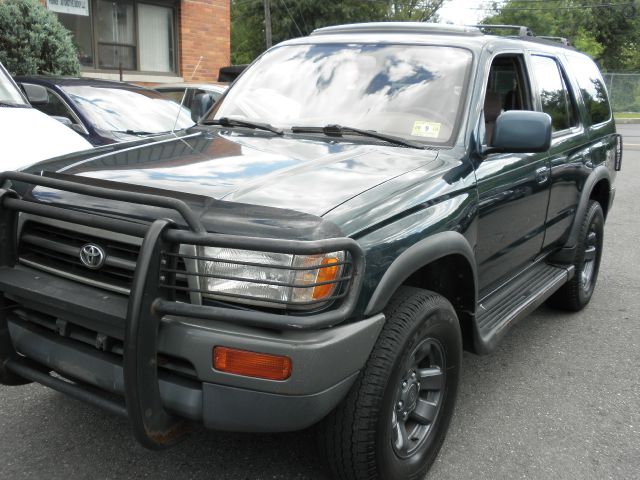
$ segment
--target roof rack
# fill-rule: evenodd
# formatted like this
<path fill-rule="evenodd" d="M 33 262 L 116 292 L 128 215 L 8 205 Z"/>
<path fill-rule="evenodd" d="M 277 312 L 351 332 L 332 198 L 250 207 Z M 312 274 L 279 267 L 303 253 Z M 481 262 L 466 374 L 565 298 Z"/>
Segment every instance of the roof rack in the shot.
<path fill-rule="evenodd" d="M 536 43 L 573 49 L 566 37 L 536 36 L 528 26 L 514 25 L 484 24 L 460 26 L 456 25 L 418 22 L 371 22 L 367 23 L 347 24 L 318 28 L 311 33 L 312 36 L 350 33 L 373 33 L 382 34 L 391 33 L 414 34 L 432 34 L 445 35 L 468 36 L 497 35 L 508 38 L 514 38 Z"/>
<path fill-rule="evenodd" d="M 508 38 L 517 38 L 524 40 L 541 44 L 565 47 L 569 49 L 573 49 L 568 39 L 564 37 L 548 36 L 536 36 L 529 27 L 519 25 L 479 24 L 477 25 L 469 25 L 469 27 L 475 27 L 482 33 L 486 35 L 499 35 L 496 31 L 512 31 L 512 34 L 502 35 Z"/>
<path fill-rule="evenodd" d="M 369 23 L 349 24 L 325 27 L 314 30 L 310 35 L 342 34 L 345 33 L 405 33 L 442 34 L 459 35 L 478 36 L 482 34 L 480 30 L 474 26 L 459 26 L 446 24 L 442 24 L 419 22 L 373 22 Z"/>
<path fill-rule="evenodd" d="M 537 38 L 548 40 L 559 43 L 566 46 L 570 46 L 570 43 L 568 39 L 564 37 L 548 36 L 538 36 Z"/>
<path fill-rule="evenodd" d="M 528 26 L 510 25 L 488 24 L 480 24 L 476 25 L 469 25 L 469 27 L 473 27 L 478 29 L 484 34 L 492 34 L 494 30 L 510 30 L 514 31 L 516 36 L 525 37 L 532 37 L 536 35 L 532 31 Z"/>

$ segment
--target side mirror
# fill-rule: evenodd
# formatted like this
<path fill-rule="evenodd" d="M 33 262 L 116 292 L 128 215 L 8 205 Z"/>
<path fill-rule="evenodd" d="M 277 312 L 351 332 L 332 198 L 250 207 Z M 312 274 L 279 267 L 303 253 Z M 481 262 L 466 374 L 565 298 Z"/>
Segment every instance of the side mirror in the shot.
<path fill-rule="evenodd" d="M 215 102 L 212 95 L 207 93 L 199 93 L 195 95 L 195 96 L 191 104 L 191 115 L 192 119 L 196 124 L 200 121 L 213 105 Z"/>
<path fill-rule="evenodd" d="M 21 85 L 26 95 L 29 102 L 33 105 L 44 105 L 48 103 L 48 93 L 45 87 L 38 85 L 26 83 L 22 83 Z"/>
<path fill-rule="evenodd" d="M 491 147 L 487 149 L 485 153 L 499 152 L 518 153 L 535 153 L 548 151 L 551 144 L 552 124 L 551 117 L 545 113 L 531 111 L 511 110 L 500 114 L 496 120 L 493 132 L 493 139 Z"/>

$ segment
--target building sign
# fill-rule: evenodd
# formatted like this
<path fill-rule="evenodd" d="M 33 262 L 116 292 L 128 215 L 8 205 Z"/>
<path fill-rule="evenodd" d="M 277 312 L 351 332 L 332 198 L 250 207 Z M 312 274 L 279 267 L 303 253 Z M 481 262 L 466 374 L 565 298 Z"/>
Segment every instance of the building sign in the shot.
<path fill-rule="evenodd" d="M 46 0 L 47 6 L 48 9 L 55 12 L 76 15 L 89 16 L 89 9 L 88 4 L 89 0 Z"/>

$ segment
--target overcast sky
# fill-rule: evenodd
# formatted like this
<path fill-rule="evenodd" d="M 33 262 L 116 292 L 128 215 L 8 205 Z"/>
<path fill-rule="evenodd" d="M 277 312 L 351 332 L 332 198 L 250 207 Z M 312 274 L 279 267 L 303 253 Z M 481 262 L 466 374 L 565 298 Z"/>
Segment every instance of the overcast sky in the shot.
<path fill-rule="evenodd" d="M 450 22 L 459 25 L 476 24 L 484 17 L 486 12 L 479 9 L 491 3 L 489 1 L 457 0 L 446 0 L 442 8 L 438 12 L 442 22 Z"/>

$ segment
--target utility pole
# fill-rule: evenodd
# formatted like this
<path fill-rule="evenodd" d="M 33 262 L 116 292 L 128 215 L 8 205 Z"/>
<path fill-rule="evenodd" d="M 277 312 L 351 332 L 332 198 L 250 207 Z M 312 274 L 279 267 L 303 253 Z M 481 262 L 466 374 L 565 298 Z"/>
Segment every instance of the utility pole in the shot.
<path fill-rule="evenodd" d="M 271 13 L 271 0 L 264 0 L 265 23 L 266 45 L 267 49 L 271 48 L 272 44 Z"/>

